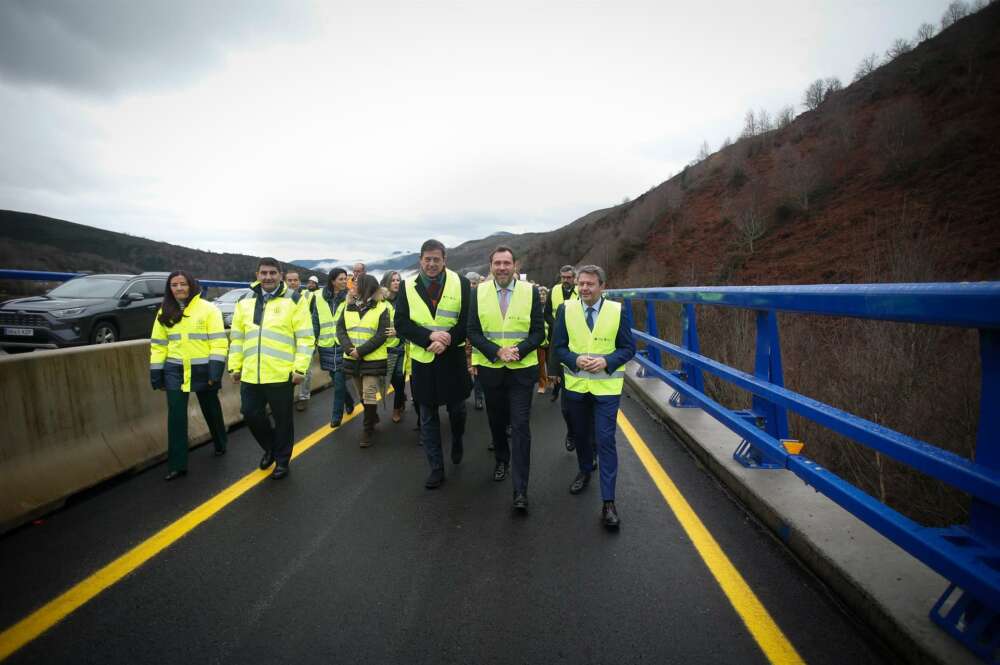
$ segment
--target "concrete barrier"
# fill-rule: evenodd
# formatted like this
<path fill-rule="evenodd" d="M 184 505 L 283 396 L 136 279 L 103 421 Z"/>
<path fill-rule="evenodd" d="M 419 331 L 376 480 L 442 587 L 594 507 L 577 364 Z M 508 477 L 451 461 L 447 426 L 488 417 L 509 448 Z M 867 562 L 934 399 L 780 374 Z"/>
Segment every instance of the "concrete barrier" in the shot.
<path fill-rule="evenodd" d="M 166 393 L 150 389 L 148 368 L 149 340 L 135 341 L 0 357 L 0 502 L 0 534 L 60 505 L 69 496 L 119 474 L 148 466 L 163 459 L 166 453 Z M 220 393 L 226 423 L 230 426 L 242 421 L 238 386 L 226 378 Z M 210 436 L 196 399 L 189 400 L 189 439 L 192 446 L 208 441 Z M 331 383 L 327 373 L 319 369 L 318 359 L 314 356 L 312 389 L 316 390 Z"/>

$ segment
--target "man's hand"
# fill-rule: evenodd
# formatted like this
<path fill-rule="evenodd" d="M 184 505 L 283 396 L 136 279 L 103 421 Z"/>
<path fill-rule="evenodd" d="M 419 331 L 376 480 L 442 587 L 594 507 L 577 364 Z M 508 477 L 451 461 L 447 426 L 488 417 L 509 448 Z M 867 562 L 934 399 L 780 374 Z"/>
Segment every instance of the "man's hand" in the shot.
<path fill-rule="evenodd" d="M 392 338 L 396 337 L 396 331 L 394 327 L 390 326 L 385 329 L 386 335 L 387 337 Z"/>
<path fill-rule="evenodd" d="M 451 337 L 449 333 L 444 331 L 433 331 L 430 335 L 430 339 L 434 342 L 438 342 L 445 347 L 449 346 L 451 343 Z"/>
<path fill-rule="evenodd" d="M 350 357 L 356 360 L 359 360 L 360 356 L 358 352 L 357 348 L 353 348 L 348 354 Z"/>
<path fill-rule="evenodd" d="M 498 350 L 497 358 L 503 362 L 517 362 L 520 358 L 519 353 L 516 347 L 503 347 Z"/>
<path fill-rule="evenodd" d="M 237 371 L 231 373 L 232 378 L 234 383 L 239 384 L 241 379 L 241 372 Z"/>
<path fill-rule="evenodd" d="M 576 364 L 577 368 L 585 371 L 589 371 L 588 368 L 590 360 L 590 357 L 581 354 L 577 356 L 576 360 Z"/>
<path fill-rule="evenodd" d="M 590 358 L 590 362 L 591 368 L 587 371 L 594 372 L 598 372 L 607 369 L 607 362 L 605 358 L 600 356 L 595 356 Z"/>
<path fill-rule="evenodd" d="M 439 355 L 447 349 L 447 345 L 442 343 L 438 341 L 433 341 L 426 349 L 436 355 Z"/>
<path fill-rule="evenodd" d="M 473 365 L 468 368 L 469 373 L 472 377 L 476 377 L 478 374 L 478 367 Z"/>
<path fill-rule="evenodd" d="M 301 384 L 304 380 L 304 375 L 294 372 L 291 377 L 291 381 L 293 385 L 297 385 Z"/>

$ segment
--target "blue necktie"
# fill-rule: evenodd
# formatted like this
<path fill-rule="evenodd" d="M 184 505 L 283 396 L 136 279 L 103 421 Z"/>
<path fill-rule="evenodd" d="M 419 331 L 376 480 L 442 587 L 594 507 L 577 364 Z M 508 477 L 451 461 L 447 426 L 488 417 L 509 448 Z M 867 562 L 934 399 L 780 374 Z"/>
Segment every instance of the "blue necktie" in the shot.
<path fill-rule="evenodd" d="M 592 332 L 594 325 L 594 321 L 593 317 L 594 313 L 594 307 L 588 307 L 587 310 L 586 322 L 589 328 Z"/>

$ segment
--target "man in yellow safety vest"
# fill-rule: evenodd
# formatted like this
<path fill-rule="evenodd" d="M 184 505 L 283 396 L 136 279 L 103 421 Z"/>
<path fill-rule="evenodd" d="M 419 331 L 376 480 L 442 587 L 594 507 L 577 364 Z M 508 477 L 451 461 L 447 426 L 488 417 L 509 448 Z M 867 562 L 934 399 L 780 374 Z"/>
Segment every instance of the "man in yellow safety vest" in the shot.
<path fill-rule="evenodd" d="M 557 311 L 552 338 L 552 349 L 564 369 L 565 383 L 563 399 L 572 438 L 576 445 L 579 471 L 570 488 L 570 493 L 579 494 L 587 487 L 593 469 L 593 445 L 597 447 L 602 499 L 602 521 L 608 529 L 617 529 L 620 523 L 615 504 L 615 488 L 618 462 L 615 437 L 617 413 L 624 381 L 624 365 L 635 355 L 635 343 L 621 303 L 604 299 L 602 295 L 606 280 L 603 269 L 593 264 L 579 268 L 577 280 L 580 300 L 563 302 Z"/>
<path fill-rule="evenodd" d="M 302 382 L 311 361 L 315 340 L 310 313 L 305 300 L 293 301 L 282 278 L 280 262 L 267 256 L 259 260 L 256 281 L 251 286 L 252 294 L 236 303 L 231 327 L 228 368 L 235 382 L 240 383 L 241 410 L 252 434 L 264 451 L 259 467 L 263 470 L 275 464 L 272 478 L 279 479 L 288 475 L 294 439 L 293 422 L 293 388 Z M 273 424 L 266 410 L 269 405 L 274 420 Z"/>
<path fill-rule="evenodd" d="M 510 467 L 513 486 L 513 507 L 523 512 L 528 508 L 527 491 L 530 463 L 531 438 L 529 420 L 534 384 L 538 376 L 537 347 L 544 342 L 545 330 L 543 310 L 537 289 L 527 282 L 515 279 L 515 254 L 509 246 L 499 246 L 490 255 L 491 272 L 495 279 L 478 285 L 470 306 L 468 333 L 474 349 L 472 356 L 473 367 L 484 389 L 486 407 L 495 453 L 494 481 L 503 481 Z M 507 436 L 508 426 L 511 432 L 510 443 Z"/>

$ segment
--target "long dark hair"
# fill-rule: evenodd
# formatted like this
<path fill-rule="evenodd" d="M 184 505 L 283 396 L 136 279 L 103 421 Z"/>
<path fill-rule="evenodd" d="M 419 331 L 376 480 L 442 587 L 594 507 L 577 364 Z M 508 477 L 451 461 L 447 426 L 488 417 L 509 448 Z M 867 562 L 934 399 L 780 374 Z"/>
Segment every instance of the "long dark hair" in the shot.
<path fill-rule="evenodd" d="M 402 275 L 397 271 L 387 271 L 383 276 L 380 282 L 381 287 L 386 288 L 386 299 L 392 302 L 394 302 L 398 292 L 394 294 L 391 290 L 392 277 L 399 274 L 401 283 L 399 288 L 402 288 Z"/>
<path fill-rule="evenodd" d="M 177 276 L 181 276 L 185 278 L 189 286 L 189 292 L 188 301 L 201 293 L 201 287 L 197 280 L 189 273 L 183 270 L 178 270 L 169 274 L 166 281 L 165 293 L 161 308 L 162 310 L 158 318 L 161 324 L 167 327 L 171 327 L 177 324 L 181 319 L 183 315 L 180 305 L 174 296 L 170 287 L 170 283 L 173 278 Z"/>
<path fill-rule="evenodd" d="M 357 298 L 358 302 L 362 304 L 362 306 L 367 307 L 370 300 L 375 300 L 381 287 L 375 277 L 371 275 L 365 274 L 360 279 L 358 284 L 356 284 Z"/>

